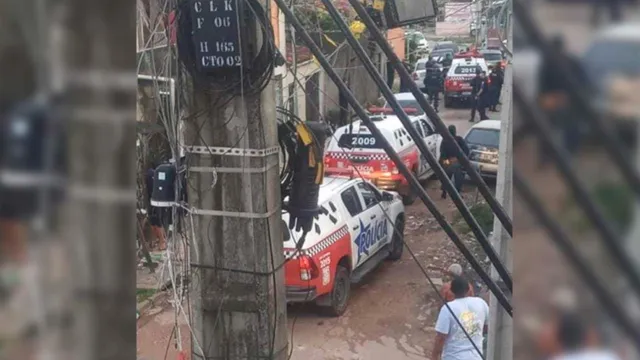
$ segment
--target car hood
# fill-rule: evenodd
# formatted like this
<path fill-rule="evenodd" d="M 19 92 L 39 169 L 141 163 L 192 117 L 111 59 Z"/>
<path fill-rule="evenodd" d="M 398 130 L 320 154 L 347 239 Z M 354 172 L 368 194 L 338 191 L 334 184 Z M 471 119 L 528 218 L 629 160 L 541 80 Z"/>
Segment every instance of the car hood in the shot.
<path fill-rule="evenodd" d="M 487 153 L 493 153 L 497 154 L 498 153 L 498 149 L 497 147 L 493 147 L 475 144 L 469 144 L 468 146 L 470 151 L 480 152 Z"/>

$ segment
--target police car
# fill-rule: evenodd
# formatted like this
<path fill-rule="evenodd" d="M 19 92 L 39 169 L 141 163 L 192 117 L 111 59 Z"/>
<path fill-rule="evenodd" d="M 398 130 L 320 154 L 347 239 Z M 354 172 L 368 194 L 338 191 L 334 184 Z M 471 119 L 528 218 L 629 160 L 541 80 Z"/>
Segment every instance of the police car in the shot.
<path fill-rule="evenodd" d="M 466 101 L 471 99 L 472 91 L 471 80 L 475 77 L 478 70 L 488 72 L 488 67 L 484 59 L 480 57 L 467 57 L 463 58 L 454 58 L 445 79 L 444 94 L 444 107 L 450 107 L 454 100 L 461 101 Z"/>
<path fill-rule="evenodd" d="M 369 273 L 385 260 L 397 260 L 401 258 L 403 250 L 403 235 L 405 219 L 405 210 L 399 195 L 393 192 L 381 191 L 365 180 L 355 179 L 326 177 L 319 191 L 319 204 L 326 212 L 315 220 L 311 231 L 307 234 L 301 250 L 297 250 L 296 244 L 303 234 L 292 230 L 285 229 L 284 255 L 287 260 L 285 267 L 286 302 L 315 302 L 331 316 L 341 316 L 345 311 L 348 304 L 351 284 L 361 282 L 364 276 Z M 289 216 L 285 211 L 282 218 L 288 224 Z"/>
<path fill-rule="evenodd" d="M 378 188 L 396 191 L 402 195 L 405 205 L 412 204 L 418 196 L 406 179 L 399 171 L 393 162 L 387 155 L 379 141 L 370 132 L 360 119 L 351 124 L 338 128 L 333 135 L 325 152 L 325 175 L 330 176 L 362 177 L 375 184 Z M 400 156 L 407 167 L 421 180 L 425 180 L 434 174 L 428 162 L 421 155 L 415 143 L 397 116 L 393 115 L 379 114 L 370 117 L 382 134 Z M 441 135 L 437 134 L 433 125 L 425 115 L 410 117 L 414 126 L 423 138 L 428 148 L 437 160 L 439 156 L 440 144 L 442 140 Z M 389 112 L 390 109 L 378 109 L 383 112 Z M 396 94 L 396 98 L 401 98 L 400 94 Z M 404 110 L 409 114 L 409 109 Z"/>

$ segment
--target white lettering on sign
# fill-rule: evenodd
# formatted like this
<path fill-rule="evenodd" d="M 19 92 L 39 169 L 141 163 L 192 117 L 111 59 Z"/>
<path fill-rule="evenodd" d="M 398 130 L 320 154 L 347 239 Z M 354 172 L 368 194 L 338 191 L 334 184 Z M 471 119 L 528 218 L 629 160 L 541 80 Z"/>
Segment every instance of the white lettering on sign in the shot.
<path fill-rule="evenodd" d="M 240 33 L 238 16 L 236 8 L 234 4 L 236 0 L 194 0 L 193 6 L 191 10 L 193 21 L 193 39 L 195 43 L 196 56 L 199 58 L 198 62 L 201 68 L 222 68 L 242 66 L 240 43 Z"/>
<path fill-rule="evenodd" d="M 219 52 L 233 52 L 235 51 L 235 47 L 233 42 L 216 42 L 216 51 Z"/>
<path fill-rule="evenodd" d="M 201 56 L 201 63 L 203 67 L 209 67 L 213 66 L 218 67 L 226 66 L 230 67 L 237 66 L 241 66 L 241 56 L 218 56 L 212 55 L 210 56 Z"/>
<path fill-rule="evenodd" d="M 216 28 L 225 27 L 230 27 L 231 25 L 231 18 L 229 17 L 215 17 L 213 23 L 214 21 L 214 25 Z"/>

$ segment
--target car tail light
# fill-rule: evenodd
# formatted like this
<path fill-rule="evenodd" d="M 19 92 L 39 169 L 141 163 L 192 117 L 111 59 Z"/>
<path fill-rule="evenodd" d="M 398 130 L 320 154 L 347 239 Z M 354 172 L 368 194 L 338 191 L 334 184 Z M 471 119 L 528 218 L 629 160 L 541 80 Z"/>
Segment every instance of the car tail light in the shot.
<path fill-rule="evenodd" d="M 308 256 L 299 256 L 300 280 L 307 281 L 312 280 L 318 276 L 318 269 L 314 262 L 312 258 Z"/>
<path fill-rule="evenodd" d="M 413 72 L 412 75 L 413 76 L 413 80 L 418 80 L 419 78 L 418 74 L 416 73 L 418 72 Z"/>

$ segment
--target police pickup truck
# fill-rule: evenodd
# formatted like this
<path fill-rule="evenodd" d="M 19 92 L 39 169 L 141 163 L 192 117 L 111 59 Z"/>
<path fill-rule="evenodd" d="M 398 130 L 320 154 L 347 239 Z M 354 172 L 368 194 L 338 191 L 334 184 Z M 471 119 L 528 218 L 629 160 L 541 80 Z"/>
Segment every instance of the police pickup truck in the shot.
<path fill-rule="evenodd" d="M 326 177 L 319 193 L 319 205 L 326 211 L 316 219 L 311 231 L 307 234 L 301 250 L 297 250 L 297 243 L 303 234 L 292 230 L 285 229 L 284 255 L 288 261 L 285 265 L 285 278 L 287 302 L 315 302 L 330 316 L 340 316 L 346 311 L 350 295 L 351 284 L 358 283 L 381 263 L 386 260 L 397 260 L 401 258 L 403 250 L 403 236 L 405 220 L 405 210 L 401 198 L 397 193 L 379 190 L 370 183 L 360 178 L 353 179 L 336 177 Z M 283 220 L 288 224 L 289 214 L 283 211 Z"/>

